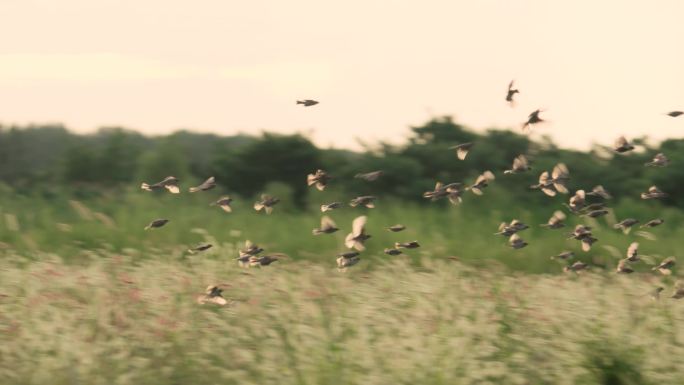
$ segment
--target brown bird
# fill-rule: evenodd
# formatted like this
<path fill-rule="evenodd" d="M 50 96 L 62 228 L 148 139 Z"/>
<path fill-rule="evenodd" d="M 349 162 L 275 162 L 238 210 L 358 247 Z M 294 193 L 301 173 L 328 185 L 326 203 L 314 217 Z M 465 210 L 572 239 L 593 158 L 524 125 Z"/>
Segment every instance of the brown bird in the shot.
<path fill-rule="evenodd" d="M 565 184 L 569 179 L 569 170 L 564 163 L 559 163 L 554 166 L 551 175 L 551 181 L 554 187 L 558 192 L 566 194 L 569 192 Z"/>
<path fill-rule="evenodd" d="M 201 184 L 199 186 L 193 187 L 192 186 L 188 191 L 192 193 L 200 191 L 207 191 L 216 187 L 215 179 L 212 175 L 212 177 L 210 177 Z"/>
<path fill-rule="evenodd" d="M 327 216 L 323 216 L 321 219 L 321 224 L 320 228 L 314 229 L 312 230 L 313 235 L 328 234 L 334 233 L 335 232 L 339 230 L 336 226 L 335 222 L 330 218 Z"/>
<path fill-rule="evenodd" d="M 649 294 L 652 300 L 659 300 L 660 296 L 660 293 L 665 289 L 662 287 L 657 287 Z"/>
<path fill-rule="evenodd" d="M 556 255 L 549 258 L 551 259 L 555 259 L 566 260 L 570 259 L 574 257 L 574 253 L 571 251 L 564 251 Z"/>
<path fill-rule="evenodd" d="M 203 304 L 207 303 L 211 303 L 222 306 L 226 305 L 227 301 L 223 298 L 222 294 L 223 290 L 217 286 L 212 285 L 207 287 L 205 291 L 205 295 L 198 298 L 198 303 Z"/>
<path fill-rule="evenodd" d="M 322 204 L 321 207 L 321 211 L 324 212 L 330 211 L 338 208 L 342 207 L 342 203 L 340 202 L 331 202 L 333 203 L 326 204 Z"/>
<path fill-rule="evenodd" d="M 564 272 L 578 272 L 584 270 L 588 268 L 588 264 L 585 263 L 580 261 L 578 261 L 570 265 L 563 268 Z"/>
<path fill-rule="evenodd" d="M 643 228 L 645 227 L 648 228 L 652 228 L 660 225 L 664 223 L 664 219 L 658 218 L 651 220 L 644 224 L 639 227 Z"/>
<path fill-rule="evenodd" d="M 622 153 L 630 151 L 634 149 L 635 147 L 630 143 L 627 140 L 624 136 L 622 136 L 617 139 L 616 140 L 613 148 L 615 152 Z"/>
<path fill-rule="evenodd" d="M 662 153 L 657 153 L 654 157 L 651 162 L 645 163 L 645 166 L 650 167 L 665 167 L 670 164 L 670 160 Z"/>
<path fill-rule="evenodd" d="M 636 262 L 640 260 L 638 253 L 639 242 L 632 242 L 628 248 L 626 255 L 628 261 L 632 262 Z"/>
<path fill-rule="evenodd" d="M 477 195 L 483 195 L 483 189 L 488 187 L 489 182 L 493 181 L 495 178 L 494 174 L 488 170 L 483 173 L 484 174 L 479 175 L 474 184 L 465 189 L 471 191 Z"/>
<path fill-rule="evenodd" d="M 188 251 L 189 253 L 194 254 L 203 251 L 207 250 L 213 247 L 213 246 L 214 245 L 206 243 L 208 244 L 201 244 L 193 248 L 190 248 Z"/>
<path fill-rule="evenodd" d="M 309 107 L 315 105 L 319 103 L 318 101 L 310 99 L 305 99 L 303 100 L 297 100 L 296 103 L 297 105 L 301 104 L 305 107 Z"/>
<path fill-rule="evenodd" d="M 569 203 L 567 206 L 572 213 L 577 213 L 584 208 L 586 195 L 584 190 L 577 190 L 573 196 L 569 198 Z"/>
<path fill-rule="evenodd" d="M 671 111 L 667 113 L 668 116 L 673 117 L 677 117 L 683 114 L 684 114 L 684 112 L 683 111 L 679 111 L 675 110 L 676 111 Z"/>
<path fill-rule="evenodd" d="M 271 214 L 273 210 L 273 206 L 280 202 L 280 199 L 271 196 L 266 194 L 262 194 L 260 200 L 254 203 L 254 208 L 257 212 L 263 210 L 267 214 Z"/>
<path fill-rule="evenodd" d="M 525 131 L 533 125 L 539 123 L 543 122 L 544 120 L 539 117 L 539 114 L 543 111 L 540 109 L 538 109 L 529 114 L 527 121 L 522 125 L 523 132 L 524 131 Z"/>
<path fill-rule="evenodd" d="M 641 193 L 641 199 L 647 200 L 648 199 L 658 199 L 667 197 L 668 195 L 660 190 L 655 185 L 650 187 L 649 187 L 648 191 L 643 193 Z"/>
<path fill-rule="evenodd" d="M 602 185 L 598 185 L 593 187 L 591 192 L 586 193 L 586 195 L 593 196 L 598 196 L 604 199 L 611 199 L 612 197 L 604 188 Z"/>
<path fill-rule="evenodd" d="M 585 207 L 583 211 L 588 212 L 588 211 L 601 210 L 605 208 L 606 208 L 606 204 L 603 202 L 595 202 L 597 203 L 593 203 L 586 206 Z"/>
<path fill-rule="evenodd" d="M 671 269 L 673 268 L 676 263 L 676 261 L 675 257 L 669 257 L 665 259 L 657 266 L 652 268 L 652 270 L 657 271 L 664 275 L 671 275 L 672 273 Z"/>
<path fill-rule="evenodd" d="M 628 260 L 626 259 L 621 259 L 618 263 L 616 270 L 617 273 L 627 274 L 635 272 L 634 271 L 628 264 Z"/>
<path fill-rule="evenodd" d="M 239 257 L 243 257 L 248 256 L 246 257 L 254 256 L 262 252 L 264 249 L 253 243 L 249 240 L 245 240 L 245 247 L 242 249 L 238 250 L 239 256 Z"/>
<path fill-rule="evenodd" d="M 384 251 L 384 253 L 389 255 L 394 256 L 402 254 L 402 251 L 396 248 L 385 248 Z"/>
<path fill-rule="evenodd" d="M 369 208 L 374 208 L 375 206 L 374 202 L 377 198 L 374 196 L 360 196 L 351 200 L 349 204 L 352 207 L 356 207 L 360 205 Z"/>
<path fill-rule="evenodd" d="M 508 237 L 518 232 L 529 228 L 530 227 L 517 219 L 513 219 L 509 224 L 502 222 L 499 227 L 498 232 L 494 235 L 502 235 Z"/>
<path fill-rule="evenodd" d="M 169 176 L 160 182 L 151 185 L 143 182 L 140 188 L 147 191 L 153 191 L 158 190 L 163 188 L 167 189 L 170 193 L 177 194 L 181 192 L 178 186 L 179 180 L 173 176 Z"/>
<path fill-rule="evenodd" d="M 597 218 L 604 215 L 608 214 L 609 211 L 604 209 L 600 209 L 596 210 L 587 211 L 582 215 L 592 218 Z"/>
<path fill-rule="evenodd" d="M 372 172 L 356 174 L 354 177 L 358 179 L 362 179 L 366 181 L 372 182 L 376 180 L 381 176 L 383 175 L 383 171 L 382 170 L 378 170 L 376 171 L 372 171 Z"/>
<path fill-rule="evenodd" d="M 338 257 L 351 258 L 358 256 L 360 253 L 356 251 L 349 251 L 345 252 L 337 254 Z"/>
<path fill-rule="evenodd" d="M 553 182 L 548 171 L 544 171 L 539 177 L 538 184 L 529 186 L 532 189 L 539 189 L 543 192 L 548 196 L 555 196 L 557 193 L 553 186 Z"/>
<path fill-rule="evenodd" d="M 438 198 L 446 197 L 450 195 L 450 191 L 460 191 L 461 187 L 461 183 L 451 183 L 444 186 L 441 182 L 437 182 L 435 186 L 433 191 L 428 191 L 423 194 L 424 198 L 430 199 L 433 201 L 440 199 Z"/>
<path fill-rule="evenodd" d="M 512 168 L 504 171 L 504 174 L 513 174 L 525 172 L 531 170 L 529 163 L 525 155 L 520 155 L 515 157 L 513 161 Z"/>
<path fill-rule="evenodd" d="M 516 234 L 511 235 L 509 239 L 509 246 L 513 248 L 514 249 L 518 249 L 526 247 L 529 244 L 526 242 L 516 233 Z"/>
<path fill-rule="evenodd" d="M 398 232 L 402 231 L 406 229 L 406 226 L 405 226 L 401 224 L 398 224 L 388 227 L 388 231 L 394 232 Z"/>
<path fill-rule="evenodd" d="M 639 220 L 632 218 L 627 218 L 614 225 L 615 230 L 616 229 L 620 229 L 624 232 L 628 232 L 631 227 L 639 223 Z"/>
<path fill-rule="evenodd" d="M 350 252 L 348 253 L 338 254 L 339 257 L 336 260 L 337 265 L 339 270 L 343 271 L 347 268 L 357 264 L 360 260 L 359 253 Z"/>
<path fill-rule="evenodd" d="M 224 196 L 220 198 L 217 201 L 210 204 L 212 206 L 218 206 L 226 212 L 230 213 L 232 210 L 231 204 L 233 200 L 232 199 L 232 198 L 228 196 Z"/>
<path fill-rule="evenodd" d="M 367 216 L 359 216 L 353 220 L 352 225 L 352 232 L 346 236 L 345 241 L 345 246 L 350 249 L 355 249 L 359 251 L 363 251 L 365 249 L 364 242 L 372 236 L 365 234 L 365 225 L 367 220 Z"/>
<path fill-rule="evenodd" d="M 671 298 L 675 299 L 679 299 L 684 298 L 684 282 L 680 281 L 677 281 L 674 286 L 674 291 L 672 295 L 671 294 Z"/>
<path fill-rule="evenodd" d="M 314 185 L 319 191 L 323 191 L 326 187 L 330 180 L 333 179 L 323 170 L 319 169 L 313 174 L 307 174 L 307 185 L 309 186 Z"/>
<path fill-rule="evenodd" d="M 467 142 L 449 147 L 449 149 L 454 150 L 456 150 L 457 158 L 461 160 L 465 160 L 469 151 L 473 147 L 474 143 L 470 142 Z"/>
<path fill-rule="evenodd" d="M 515 105 L 514 96 L 515 94 L 519 93 L 519 90 L 513 88 L 514 84 L 514 80 L 511 80 L 510 84 L 509 82 L 506 98 L 505 100 L 509 103 L 510 107 Z"/>
<path fill-rule="evenodd" d="M 170 221 L 167 219 L 155 219 L 147 225 L 144 229 L 147 230 L 157 228 L 159 228 L 167 224 Z"/>
<path fill-rule="evenodd" d="M 566 218 L 566 216 L 562 211 L 557 210 L 553 214 L 549 219 L 546 224 L 542 224 L 541 226 L 550 228 L 551 229 L 557 229 L 561 228 L 565 226 L 564 222 Z"/>
<path fill-rule="evenodd" d="M 287 256 L 281 253 L 278 253 L 270 255 L 265 255 L 260 257 L 258 256 L 251 256 L 249 260 L 249 267 L 255 267 L 268 266 L 274 262 L 278 261 L 282 258 L 286 258 Z"/>
<path fill-rule="evenodd" d="M 416 241 L 409 241 L 411 242 L 406 242 L 400 243 L 402 242 L 396 242 L 394 246 L 397 249 L 404 248 L 408 249 L 412 249 L 420 247 L 419 243 Z"/>

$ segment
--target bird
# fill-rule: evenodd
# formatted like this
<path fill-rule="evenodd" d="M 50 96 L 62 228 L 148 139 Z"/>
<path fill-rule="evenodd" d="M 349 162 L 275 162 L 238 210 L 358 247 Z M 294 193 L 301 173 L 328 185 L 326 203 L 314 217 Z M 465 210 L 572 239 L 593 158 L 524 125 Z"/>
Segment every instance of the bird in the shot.
<path fill-rule="evenodd" d="M 213 247 L 213 246 L 214 245 L 206 243 L 208 244 L 201 244 L 193 248 L 190 248 L 188 251 L 189 253 L 194 254 L 203 251 L 207 250 Z"/>
<path fill-rule="evenodd" d="M 616 140 L 613 147 L 613 150 L 618 153 L 624 153 L 633 150 L 635 147 L 630 143 L 627 140 L 624 136 L 622 136 L 617 139 Z"/>
<path fill-rule="evenodd" d="M 596 185 L 598 186 L 594 186 L 590 192 L 586 193 L 586 195 L 591 196 L 596 196 L 600 197 L 604 199 L 611 199 L 612 197 L 605 188 L 601 185 Z"/>
<path fill-rule="evenodd" d="M 623 232 L 627 232 L 631 227 L 639 223 L 639 220 L 632 218 L 627 218 L 614 225 L 614 228 L 623 230 Z"/>
<path fill-rule="evenodd" d="M 640 258 L 638 254 L 639 243 L 637 242 L 632 242 L 628 248 L 626 255 L 628 261 L 632 262 L 636 262 L 640 260 Z"/>
<path fill-rule="evenodd" d="M 346 252 L 345 252 L 337 254 L 338 257 L 351 258 L 355 257 L 360 255 L 360 253 L 356 251 L 348 251 Z"/>
<path fill-rule="evenodd" d="M 674 290 L 672 296 L 671 294 L 671 298 L 675 299 L 679 299 L 684 298 L 684 282 L 680 281 L 677 281 L 674 286 Z"/>
<path fill-rule="evenodd" d="M 529 163 L 525 155 L 520 155 L 514 158 L 513 163 L 511 169 L 504 171 L 504 174 L 513 174 L 525 172 L 531 170 Z"/>
<path fill-rule="evenodd" d="M 582 215 L 592 218 L 597 218 L 604 215 L 608 214 L 609 211 L 604 209 L 596 209 L 598 210 L 593 210 L 587 211 Z"/>
<path fill-rule="evenodd" d="M 676 111 L 671 111 L 666 114 L 667 115 L 671 117 L 677 117 L 683 114 L 684 114 L 684 112 L 683 111 L 679 111 L 675 110 Z"/>
<path fill-rule="evenodd" d="M 667 197 L 668 195 L 660 190 L 656 185 L 649 187 L 649 188 L 647 192 L 641 193 L 641 199 L 647 200 L 650 199 L 658 199 Z"/>
<path fill-rule="evenodd" d="M 558 192 L 566 194 L 568 193 L 568 189 L 566 188 L 565 184 L 569 179 L 569 170 L 564 163 L 559 163 L 554 166 L 551 175 L 551 181 L 554 187 Z"/>
<path fill-rule="evenodd" d="M 345 246 L 350 249 L 355 249 L 359 251 L 363 251 L 365 249 L 364 242 L 372 236 L 365 234 L 365 225 L 367 220 L 367 216 L 359 216 L 353 220 L 352 225 L 352 232 L 347 235 L 345 239 Z"/>
<path fill-rule="evenodd" d="M 319 169 L 313 174 L 307 174 L 307 185 L 309 186 L 314 185 L 319 191 L 323 191 L 326 187 L 331 178 L 324 170 Z"/>
<path fill-rule="evenodd" d="M 675 257 L 668 257 L 663 260 L 659 265 L 652 268 L 653 271 L 659 271 L 661 274 L 666 275 L 671 275 L 672 273 L 671 269 L 673 268 L 676 263 L 676 261 Z"/>
<path fill-rule="evenodd" d="M 273 210 L 273 206 L 280 202 L 280 199 L 271 196 L 266 194 L 262 194 L 260 200 L 254 203 L 254 208 L 257 212 L 263 210 L 267 214 L 271 214 Z"/>
<path fill-rule="evenodd" d="M 570 210 L 570 211 L 574 213 L 578 213 L 585 205 L 585 201 L 586 195 L 584 190 L 577 190 L 573 196 L 569 198 L 569 203 L 567 206 Z"/>
<path fill-rule="evenodd" d="M 553 184 L 552 180 L 548 171 L 544 171 L 539 177 L 538 184 L 532 185 L 529 187 L 532 189 L 539 189 L 548 196 L 555 196 L 557 193 L 555 189 L 553 188 Z"/>
<path fill-rule="evenodd" d="M 660 294 L 664 289 L 665 288 L 658 286 L 660 287 L 657 287 L 652 291 L 649 293 L 650 298 L 654 300 L 659 300 L 660 296 Z"/>
<path fill-rule="evenodd" d="M 279 261 L 280 258 L 286 258 L 286 254 L 276 253 L 275 254 L 260 256 L 250 256 L 249 261 L 249 267 L 256 267 L 267 266 L 275 262 Z"/>
<path fill-rule="evenodd" d="M 394 246 L 397 249 L 404 248 L 408 249 L 412 249 L 420 247 L 419 243 L 416 241 L 412 241 L 408 242 L 396 242 Z"/>
<path fill-rule="evenodd" d="M 488 170 L 483 173 L 484 174 L 479 175 L 474 184 L 465 189 L 471 191 L 477 195 L 483 195 L 482 189 L 488 187 L 489 182 L 493 181 L 495 178 L 494 174 Z"/>
<path fill-rule="evenodd" d="M 405 226 L 401 224 L 395 224 L 395 225 L 388 227 L 387 230 L 393 232 L 398 232 L 402 231 L 406 229 L 406 226 Z"/>
<path fill-rule="evenodd" d="M 645 166 L 650 167 L 665 167 L 669 165 L 670 161 L 665 154 L 661 153 L 657 153 L 653 158 L 651 162 L 645 163 Z"/>
<path fill-rule="evenodd" d="M 346 271 L 346 268 L 350 267 L 356 264 L 360 261 L 359 253 L 353 252 L 338 254 L 336 261 L 338 268 L 342 271 Z"/>
<path fill-rule="evenodd" d="M 658 218 L 651 220 L 644 224 L 639 227 L 643 228 L 652 228 L 660 225 L 664 223 L 664 219 Z"/>
<path fill-rule="evenodd" d="M 596 203 L 592 203 L 584 207 L 583 211 L 587 212 L 597 210 L 601 210 L 605 208 L 606 208 L 606 204 L 603 202 L 594 202 Z M 588 194 L 589 193 L 585 194 L 588 195 Z"/>
<path fill-rule="evenodd" d="M 558 210 L 553 213 L 553 214 L 549 219 L 546 224 L 541 224 L 541 226 L 550 228 L 551 229 L 557 229 L 561 228 L 565 226 L 564 222 L 566 218 L 566 216 L 562 211 Z"/>
<path fill-rule="evenodd" d="M 216 201 L 211 203 L 210 205 L 213 206 L 218 206 L 226 212 L 230 213 L 232 210 L 231 204 L 233 200 L 232 199 L 231 197 L 227 196 L 223 196 Z"/>
<path fill-rule="evenodd" d="M 242 249 L 238 250 L 239 256 L 241 258 L 247 256 L 247 257 L 254 256 L 265 250 L 249 240 L 245 240 L 245 247 Z"/>
<path fill-rule="evenodd" d="M 335 222 L 329 217 L 324 215 L 321 219 L 321 223 L 320 228 L 313 229 L 312 233 L 315 235 L 326 234 L 330 234 L 335 232 L 339 230 L 336 226 Z"/>
<path fill-rule="evenodd" d="M 215 179 L 212 175 L 212 177 L 210 177 L 201 184 L 199 186 L 193 187 L 192 186 L 188 191 L 192 193 L 200 191 L 207 191 L 216 187 Z"/>
<path fill-rule="evenodd" d="M 461 160 L 465 160 L 471 148 L 473 147 L 474 143 L 470 142 L 465 142 L 467 143 L 463 143 L 449 147 L 449 149 L 454 150 L 456 150 L 457 158 Z"/>
<path fill-rule="evenodd" d="M 450 191 L 454 192 L 456 191 L 460 191 L 462 184 L 457 182 L 444 185 L 438 181 L 435 185 L 434 190 L 423 193 L 423 197 L 427 199 L 431 199 L 433 201 L 437 200 L 440 198 L 449 196 L 451 194 Z"/>
<path fill-rule="evenodd" d="M 227 303 L 226 299 L 222 295 L 223 290 L 217 286 L 212 285 L 207 287 L 205 291 L 205 295 L 198 298 L 198 302 L 201 304 L 207 303 L 211 303 L 222 306 L 226 305 Z"/>
<path fill-rule="evenodd" d="M 381 170 L 376 170 L 378 171 L 374 171 L 366 173 L 360 173 L 355 175 L 354 177 L 358 179 L 362 179 L 366 181 L 372 182 L 376 180 L 385 173 Z"/>
<path fill-rule="evenodd" d="M 580 241 L 581 243 L 582 250 L 586 252 L 590 251 L 593 244 L 599 240 L 593 236 L 591 231 L 591 227 L 579 224 L 578 224 L 570 235 L 571 235 L 569 239 L 575 239 Z"/>
<path fill-rule="evenodd" d="M 319 102 L 315 100 L 309 99 L 306 99 L 302 100 L 297 100 L 296 103 L 297 105 L 301 104 L 305 107 L 309 107 L 314 105 L 319 104 Z"/>
<path fill-rule="evenodd" d="M 507 94 L 505 100 L 510 104 L 508 105 L 514 106 L 515 102 L 514 99 L 514 95 L 520 92 L 519 91 L 518 89 L 514 89 L 514 80 L 511 80 L 508 86 Z"/>
<path fill-rule="evenodd" d="M 394 256 L 402 254 L 402 251 L 396 248 L 385 248 L 384 251 L 385 254 L 389 255 Z"/>
<path fill-rule="evenodd" d="M 635 272 L 634 271 L 628 264 L 628 259 L 621 259 L 618 263 L 616 270 L 617 273 L 627 274 Z"/>
<path fill-rule="evenodd" d="M 147 230 L 152 229 L 159 228 L 167 224 L 170 221 L 167 219 L 155 219 L 147 225 L 144 229 Z"/>
<path fill-rule="evenodd" d="M 176 177 L 172 176 L 168 176 L 160 182 L 151 185 L 143 182 L 140 188 L 147 191 L 153 191 L 158 190 L 163 188 L 167 189 L 170 193 L 177 194 L 181 192 L 178 186 L 179 181 Z"/>
<path fill-rule="evenodd" d="M 495 233 L 495 235 L 502 235 L 508 237 L 518 232 L 529 228 L 530 227 L 517 219 L 513 219 L 509 224 L 502 222 L 498 228 L 499 232 Z"/>
<path fill-rule="evenodd" d="M 555 259 L 566 260 L 570 259 L 574 257 L 574 252 L 570 251 L 564 251 L 554 256 L 551 256 L 550 259 Z"/>
<path fill-rule="evenodd" d="M 340 202 L 332 202 L 330 203 L 321 205 L 321 212 L 325 212 L 329 211 L 342 207 L 342 203 Z"/>
<path fill-rule="evenodd" d="M 367 208 L 374 208 L 375 206 L 374 202 L 377 198 L 374 196 L 360 196 L 351 200 L 349 204 L 351 207 L 364 206 Z"/>
<path fill-rule="evenodd" d="M 511 235 L 509 239 L 509 246 L 513 248 L 514 249 L 519 249 L 524 247 L 528 245 L 527 241 L 526 243 L 517 233 L 512 235 Z"/>
<path fill-rule="evenodd" d="M 539 123 L 540 123 L 545 121 L 539 117 L 539 115 L 542 111 L 541 109 L 537 109 L 528 115 L 527 121 L 522 125 L 522 130 L 525 131 L 533 125 Z"/>
<path fill-rule="evenodd" d="M 450 202 L 451 203 L 455 205 L 462 203 L 462 195 L 464 191 L 463 189 L 462 191 L 462 185 L 459 183 L 452 183 L 451 185 L 446 188 L 447 198 Z"/>
<path fill-rule="evenodd" d="M 576 273 L 583 270 L 588 269 L 588 264 L 585 263 L 580 261 L 576 261 L 571 265 L 564 267 L 563 271 L 566 272 L 574 272 Z"/>

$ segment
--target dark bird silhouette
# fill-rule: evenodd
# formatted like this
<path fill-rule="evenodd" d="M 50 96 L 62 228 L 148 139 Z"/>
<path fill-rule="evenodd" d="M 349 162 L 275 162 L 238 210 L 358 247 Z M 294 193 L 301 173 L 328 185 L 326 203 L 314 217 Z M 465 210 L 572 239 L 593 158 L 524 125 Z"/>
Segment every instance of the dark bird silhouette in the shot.
<path fill-rule="evenodd" d="M 635 147 L 629 142 L 627 140 L 624 136 L 622 136 L 615 140 L 614 147 L 613 146 L 614 151 L 620 153 L 624 153 L 633 150 Z"/>
<path fill-rule="evenodd" d="M 191 248 L 187 251 L 192 254 L 193 254 L 207 250 L 213 247 L 213 246 L 214 245 L 206 243 L 208 244 L 201 244 L 193 248 Z"/>
<path fill-rule="evenodd" d="M 678 117 L 684 113 L 683 111 L 679 111 L 675 110 L 676 111 L 671 111 L 667 113 L 668 116 L 673 117 Z"/>
<path fill-rule="evenodd" d="M 318 101 L 310 99 L 306 99 L 302 100 L 297 100 L 296 104 L 298 105 L 300 104 L 304 106 L 304 107 L 308 107 L 313 106 L 319 103 Z"/>
<path fill-rule="evenodd" d="M 144 229 L 146 230 L 163 227 L 165 225 L 170 221 L 167 219 L 155 219 L 147 225 Z"/>
<path fill-rule="evenodd" d="M 385 254 L 389 255 L 394 256 L 402 254 L 402 251 L 396 248 L 385 248 L 384 251 Z"/>
<path fill-rule="evenodd" d="M 511 80 L 510 84 L 509 82 L 506 98 L 505 100 L 510 104 L 508 105 L 515 106 L 514 95 L 520 92 L 518 89 L 514 89 L 514 80 Z"/>
<path fill-rule="evenodd" d="M 396 242 L 394 246 L 397 249 L 405 248 L 408 249 L 412 249 L 420 247 L 419 243 L 416 241 L 412 241 L 408 242 Z"/>
<path fill-rule="evenodd" d="M 319 169 L 313 174 L 307 174 L 307 185 L 309 186 L 314 185 L 319 191 L 323 191 L 326 187 L 329 181 L 332 179 L 324 170 Z"/>
<path fill-rule="evenodd" d="M 163 188 L 167 189 L 170 193 L 177 194 L 181 192 L 178 186 L 179 180 L 173 176 L 169 176 L 160 182 L 151 185 L 143 182 L 140 188 L 147 191 L 153 191 L 158 190 Z"/>
<path fill-rule="evenodd" d="M 524 131 L 528 130 L 532 125 L 540 123 L 545 121 L 539 117 L 539 114 L 543 111 L 540 109 L 538 109 L 529 114 L 527 121 L 524 123 L 522 127 L 523 131 Z"/>
<path fill-rule="evenodd" d="M 395 232 L 399 232 L 404 230 L 407 227 L 401 224 L 397 224 L 389 227 L 388 226 L 388 231 Z"/>
<path fill-rule="evenodd" d="M 231 197 L 227 196 L 223 196 L 216 201 L 210 204 L 212 206 L 218 206 L 223 210 L 226 212 L 232 212 L 232 208 L 231 205 L 232 201 L 233 201 Z"/>

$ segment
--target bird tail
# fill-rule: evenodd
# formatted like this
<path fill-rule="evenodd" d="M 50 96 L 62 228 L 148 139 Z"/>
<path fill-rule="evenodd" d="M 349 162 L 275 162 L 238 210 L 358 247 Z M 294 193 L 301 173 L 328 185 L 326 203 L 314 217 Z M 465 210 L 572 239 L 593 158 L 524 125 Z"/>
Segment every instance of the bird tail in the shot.
<path fill-rule="evenodd" d="M 325 212 L 329 210 L 329 207 L 326 205 L 321 205 L 321 212 Z"/>
<path fill-rule="evenodd" d="M 258 202 L 256 202 L 253 207 L 254 207 L 255 210 L 258 211 L 262 210 L 264 207 L 264 205 Z"/>
<path fill-rule="evenodd" d="M 149 184 L 145 183 L 142 183 L 141 185 L 141 189 L 148 191 L 152 191 L 152 190 Z"/>
<path fill-rule="evenodd" d="M 200 188 L 196 187 L 190 187 L 189 190 L 190 193 L 192 193 L 200 191 Z"/>
<path fill-rule="evenodd" d="M 324 232 L 319 229 L 313 229 L 312 232 L 313 235 L 319 235 L 323 233 Z"/>
<path fill-rule="evenodd" d="M 312 174 L 308 174 L 307 177 L 307 185 L 310 186 L 316 183 L 315 176 Z"/>
<path fill-rule="evenodd" d="M 273 207 L 271 206 L 264 206 L 264 211 L 265 209 L 266 214 L 271 214 L 273 210 Z"/>
<path fill-rule="evenodd" d="M 149 230 L 153 227 L 151 225 L 147 225 L 144 229 L 145 230 Z"/>
<path fill-rule="evenodd" d="M 297 100 L 296 103 L 297 105 L 301 104 L 305 104 L 305 102 L 301 100 Z"/>

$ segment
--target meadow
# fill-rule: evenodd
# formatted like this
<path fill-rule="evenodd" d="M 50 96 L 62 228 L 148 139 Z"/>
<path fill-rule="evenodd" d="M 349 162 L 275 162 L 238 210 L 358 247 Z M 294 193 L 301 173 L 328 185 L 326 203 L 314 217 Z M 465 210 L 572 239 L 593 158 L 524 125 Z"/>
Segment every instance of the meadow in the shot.
<path fill-rule="evenodd" d="M 598 220 L 569 216 L 566 229 L 551 230 L 540 227 L 555 209 L 527 209 L 508 200 L 505 190 L 493 185 L 483 197 L 467 196 L 463 205 L 424 204 L 379 198 L 376 209 L 342 208 L 329 214 L 342 230 L 330 235 L 313 236 L 310 231 L 319 224 L 318 202 L 349 199 L 332 191 L 315 197 L 304 212 L 284 200 L 271 215 L 257 214 L 250 205 L 254 200 L 237 198 L 231 214 L 209 205 L 222 191 L 199 194 L 149 194 L 132 188 L 111 191 L 24 195 L 3 190 L 0 217 L 0 384 L 23 384 L 503 384 L 682 384 L 684 376 L 679 360 L 684 348 L 684 303 L 670 298 L 678 273 L 666 278 L 651 272 L 652 263 L 679 251 L 684 217 L 678 209 L 624 199 L 612 205 L 612 213 Z M 343 240 L 354 217 L 368 214 L 370 240 L 359 264 L 341 273 L 335 266 L 335 254 L 344 251 Z M 271 252 L 283 252 L 289 257 L 264 268 L 243 269 L 236 264 L 237 251 L 249 239 Z M 504 237 L 494 235 L 500 222 L 517 218 L 531 226 L 520 235 L 531 244 L 519 251 L 509 248 Z M 612 228 L 616 220 L 629 216 L 645 220 L 664 217 L 666 224 L 648 231 L 650 235 L 625 234 Z M 640 241 L 644 261 L 635 265 L 637 273 L 627 276 L 614 274 L 614 266 L 631 241 Z M 565 234 L 577 223 L 591 224 L 599 241 L 588 254 Z M 592 268 L 579 274 L 561 272 L 565 263 L 548 258 L 563 250 L 572 250 Z M 228 305 L 199 304 L 196 300 L 210 284 L 223 286 Z M 396 241 L 419 240 L 421 247 L 392 258 L 381 251 Z M 164 228 L 144 232 L 147 222 L 160 216 L 172 220 Z M 186 249 L 204 241 L 215 246 L 200 254 L 189 254 Z M 406 224 L 407 230 L 393 234 L 384 228 L 397 223 Z M 272 185 L 268 192 L 285 197 L 288 192 L 283 186 Z M 652 300 L 649 294 L 658 286 L 666 287 L 659 300 Z"/>

